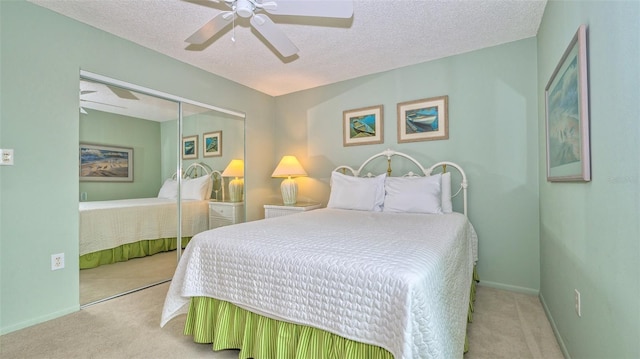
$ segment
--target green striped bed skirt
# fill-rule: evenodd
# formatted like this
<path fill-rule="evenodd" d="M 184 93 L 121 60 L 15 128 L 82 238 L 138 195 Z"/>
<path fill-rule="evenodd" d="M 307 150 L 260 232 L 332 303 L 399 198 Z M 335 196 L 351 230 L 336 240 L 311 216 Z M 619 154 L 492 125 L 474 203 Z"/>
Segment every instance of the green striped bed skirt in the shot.
<path fill-rule="evenodd" d="M 130 259 L 150 256 L 161 252 L 165 252 L 177 249 L 177 238 L 172 238 L 163 238 L 152 240 L 144 240 L 130 244 L 126 244 L 113 248 L 90 253 L 80 256 L 80 269 L 85 269 L 94 268 L 103 265 L 126 261 Z M 182 237 L 182 248 L 185 248 L 192 237 Z"/>
<path fill-rule="evenodd" d="M 214 351 L 229 349 L 240 349 L 239 359 L 255 358 L 294 359 L 393 359 L 393 355 L 385 349 L 374 345 L 360 343 L 322 330 L 303 325 L 293 324 L 265 317 L 240 308 L 231 303 L 207 297 L 192 297 L 183 334 L 192 336 L 195 343 L 211 343 Z M 468 321 L 472 322 L 473 304 L 475 299 L 476 283 L 480 280 L 474 267 L 468 315 Z M 465 340 L 464 352 L 468 352 L 468 336 Z"/>

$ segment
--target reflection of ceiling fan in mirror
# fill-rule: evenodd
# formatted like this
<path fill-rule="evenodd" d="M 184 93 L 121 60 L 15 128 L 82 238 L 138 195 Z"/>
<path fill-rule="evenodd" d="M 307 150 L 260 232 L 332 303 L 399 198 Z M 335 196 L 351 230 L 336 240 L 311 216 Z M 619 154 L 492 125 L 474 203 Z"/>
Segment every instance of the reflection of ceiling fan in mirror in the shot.
<path fill-rule="evenodd" d="M 292 56 L 298 52 L 298 48 L 275 24 L 267 15 L 258 13 L 264 11 L 273 15 L 306 16 L 316 17 L 349 18 L 353 15 L 353 5 L 352 0 L 234 0 L 223 0 L 232 10 L 221 12 L 192 35 L 185 41 L 189 43 L 199 45 L 204 43 L 234 21 L 237 15 L 243 18 L 250 18 L 250 24 L 257 31 L 284 57 Z"/>
<path fill-rule="evenodd" d="M 127 108 L 108 101 L 111 97 L 113 102 L 113 96 L 109 95 L 111 94 L 116 95 L 118 99 L 131 100 L 139 101 L 139 98 L 130 91 L 126 89 L 110 85 L 96 83 L 88 81 L 81 81 L 80 98 L 80 113 L 87 114 L 85 107 L 89 107 L 87 103 L 102 105 L 119 108 Z M 105 94 L 103 88 L 107 88 L 110 90 L 110 94 L 109 94 Z M 83 107 L 83 102 L 86 105 Z M 87 97 L 92 94 L 94 95 Z"/>

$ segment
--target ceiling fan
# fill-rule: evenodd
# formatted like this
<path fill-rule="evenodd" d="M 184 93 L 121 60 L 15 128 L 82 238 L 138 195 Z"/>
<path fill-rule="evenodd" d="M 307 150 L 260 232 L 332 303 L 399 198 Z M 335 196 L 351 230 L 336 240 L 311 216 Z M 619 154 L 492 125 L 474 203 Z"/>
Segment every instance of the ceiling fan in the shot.
<path fill-rule="evenodd" d="M 82 98 L 83 96 L 89 94 L 96 93 L 99 91 L 91 90 L 84 90 L 80 89 L 80 113 L 85 114 L 89 114 L 86 110 L 82 105 L 83 103 L 88 104 L 86 103 L 91 103 L 108 106 L 122 108 L 124 109 L 125 107 L 107 103 L 103 102 L 95 101 Z M 118 97 L 126 99 L 135 100 L 139 100 L 134 94 L 127 90 L 109 86 L 109 87 Z M 120 94 L 113 90 L 118 90 L 127 91 Z"/>
<path fill-rule="evenodd" d="M 283 33 L 267 15 L 258 13 L 262 11 L 275 15 L 306 16 L 318 17 L 349 18 L 353 15 L 353 0 L 223 0 L 231 9 L 231 11 L 223 11 L 208 22 L 187 39 L 185 41 L 191 44 L 201 45 L 234 21 L 237 15 L 243 18 L 250 18 L 250 24 L 257 31 L 284 57 L 292 56 L 299 51 L 295 44 Z"/>

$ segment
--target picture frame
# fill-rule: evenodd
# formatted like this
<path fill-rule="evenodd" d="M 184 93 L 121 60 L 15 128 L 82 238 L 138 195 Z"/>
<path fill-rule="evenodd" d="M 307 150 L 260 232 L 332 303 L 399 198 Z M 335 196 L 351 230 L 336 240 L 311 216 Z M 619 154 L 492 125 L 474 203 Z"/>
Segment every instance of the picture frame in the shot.
<path fill-rule="evenodd" d="M 133 148 L 93 144 L 79 143 L 79 171 L 80 181 L 91 182 L 133 182 L 134 178 L 133 175 L 134 165 Z"/>
<path fill-rule="evenodd" d="M 187 136 L 182 138 L 182 159 L 198 159 L 198 135 L 193 136 Z"/>
<path fill-rule="evenodd" d="M 384 143 L 383 122 L 383 105 L 374 106 L 343 111 L 343 146 L 349 146 L 373 144 Z"/>
<path fill-rule="evenodd" d="M 434 140 L 441 140 L 449 138 L 448 129 L 449 125 L 448 112 L 448 95 L 422 99 L 399 103 L 397 104 L 398 124 L 397 122 L 398 139 L 398 143 Z"/>
<path fill-rule="evenodd" d="M 577 182 L 587 182 L 591 180 L 590 156 L 588 87 L 587 52 L 587 27 L 583 24 L 578 29 L 565 51 L 545 88 L 545 108 L 547 167 L 547 181 L 552 182 L 572 181 Z"/>
<path fill-rule="evenodd" d="M 222 131 L 213 131 L 215 132 L 203 133 L 203 157 L 217 157 L 222 156 Z"/>

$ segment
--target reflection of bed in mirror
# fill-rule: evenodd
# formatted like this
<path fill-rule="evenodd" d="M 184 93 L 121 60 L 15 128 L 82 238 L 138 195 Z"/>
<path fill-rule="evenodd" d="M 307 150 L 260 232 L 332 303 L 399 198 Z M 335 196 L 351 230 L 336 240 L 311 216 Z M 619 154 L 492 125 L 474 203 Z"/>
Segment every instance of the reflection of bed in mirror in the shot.
<path fill-rule="evenodd" d="M 177 196 L 178 184 L 175 176 L 165 181 L 156 198 L 144 198 L 86 202 L 79 203 L 80 222 L 80 269 L 94 268 L 99 266 L 152 255 L 177 249 Z M 208 229 L 208 204 L 212 191 L 225 190 L 219 171 L 213 171 L 206 164 L 194 163 L 185 170 L 181 185 L 182 249 L 186 246 L 192 236 Z"/>
<path fill-rule="evenodd" d="M 194 236 L 180 260 L 166 297 L 161 322 L 162 326 L 179 314 L 187 313 L 184 332 L 200 343 L 212 343 L 214 350 L 236 348 L 241 350 L 240 357 L 371 358 L 463 358 L 467 322 L 471 315 L 475 284 L 475 265 L 477 261 L 477 235 L 467 217 L 467 179 L 462 169 L 454 163 L 443 161 L 426 169 L 408 155 L 389 150 L 371 157 L 357 171 L 345 165 L 332 172 L 330 197 L 326 208 L 209 230 Z M 418 173 L 401 170 L 404 176 L 391 178 L 391 156 L 408 159 L 419 169 Z M 369 177 L 362 170 L 369 162 L 379 157 L 386 158 L 388 165 L 387 173 Z M 454 212 L 452 200 L 460 192 L 462 196 L 461 213 Z M 461 181 L 452 197 L 452 178 Z M 340 169 L 349 171 L 353 176 L 340 173 Z"/>

